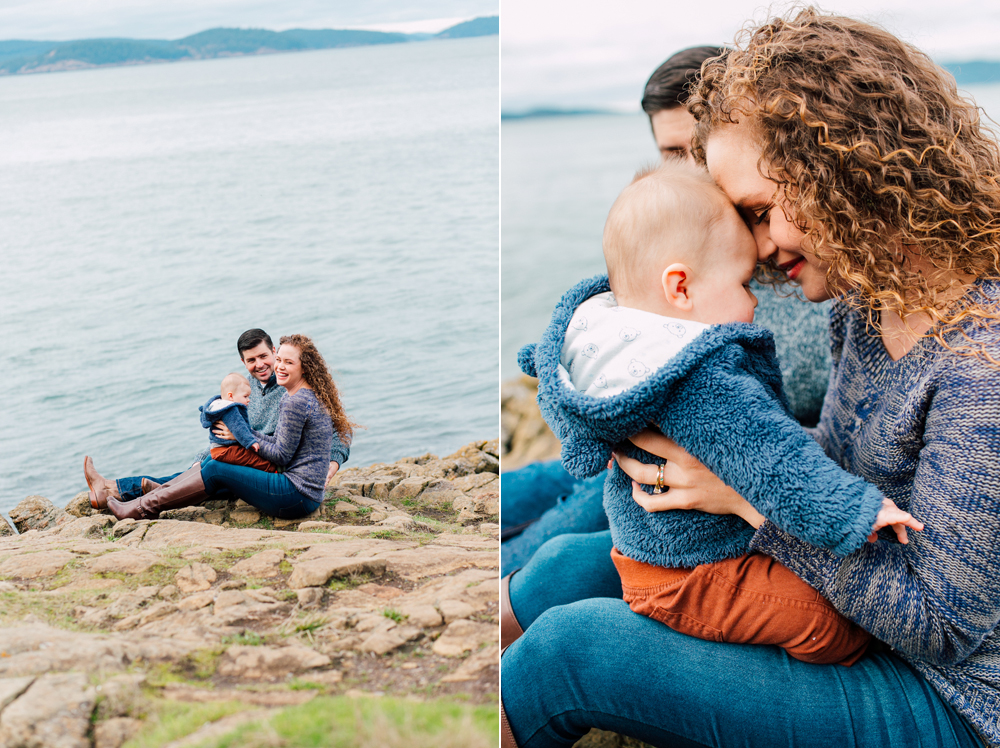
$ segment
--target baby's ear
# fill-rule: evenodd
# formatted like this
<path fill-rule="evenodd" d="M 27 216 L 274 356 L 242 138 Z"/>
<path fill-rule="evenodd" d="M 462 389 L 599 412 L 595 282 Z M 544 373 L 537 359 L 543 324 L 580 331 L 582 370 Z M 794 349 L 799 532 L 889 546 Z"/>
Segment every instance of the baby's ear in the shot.
<path fill-rule="evenodd" d="M 606 469 L 607 464 L 611 457 L 611 445 L 603 441 L 596 439 L 568 437 L 562 440 L 561 451 L 561 457 L 563 465 L 569 473 L 579 478 L 585 478 L 599 474 Z"/>
<path fill-rule="evenodd" d="M 689 286 L 692 274 L 691 268 L 681 263 L 673 263 L 665 268 L 661 277 L 661 282 L 664 295 L 668 303 L 677 308 L 684 311 L 690 311 L 693 307 Z"/>
<path fill-rule="evenodd" d="M 518 364 L 524 374 L 533 377 L 537 377 L 537 365 L 535 359 L 535 344 L 530 344 L 522 347 L 518 352 Z"/>

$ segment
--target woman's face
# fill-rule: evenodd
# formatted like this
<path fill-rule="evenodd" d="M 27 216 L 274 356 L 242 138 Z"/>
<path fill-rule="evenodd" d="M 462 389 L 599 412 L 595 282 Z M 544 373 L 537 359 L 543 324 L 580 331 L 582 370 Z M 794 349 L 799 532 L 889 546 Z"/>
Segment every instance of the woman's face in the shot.
<path fill-rule="evenodd" d="M 770 260 L 793 281 L 799 284 L 805 297 L 811 301 L 817 302 L 832 298 L 834 294 L 827 288 L 826 273 L 828 264 L 802 248 L 803 232 L 788 218 L 791 211 L 783 194 L 779 193 L 777 183 L 761 175 L 758 170 L 759 150 L 754 144 L 745 126 L 737 124 L 722 126 L 712 133 L 706 145 L 705 152 L 708 170 L 739 211 L 754 235 L 760 262 Z"/>
<path fill-rule="evenodd" d="M 304 383 L 301 364 L 301 355 L 298 348 L 289 344 L 281 344 L 275 357 L 275 363 L 274 367 L 277 383 L 285 388 L 291 393 L 297 391 Z"/>

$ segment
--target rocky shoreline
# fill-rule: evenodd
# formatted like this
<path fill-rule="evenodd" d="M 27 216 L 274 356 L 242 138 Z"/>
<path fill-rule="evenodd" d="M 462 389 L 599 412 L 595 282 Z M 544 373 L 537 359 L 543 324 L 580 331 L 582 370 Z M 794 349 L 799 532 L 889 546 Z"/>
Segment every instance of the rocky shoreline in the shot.
<path fill-rule="evenodd" d="M 240 501 L 217 501 L 166 513 L 154 521 L 121 520 L 91 509 L 85 490 L 61 510 L 41 496 L 28 497 L 10 512 L 13 529 L 0 517 L 0 746 L 7 748 L 117 748 L 146 729 L 164 702 L 236 701 L 254 707 L 228 718 L 227 731 L 250 719 L 259 720 L 322 694 L 439 697 L 496 705 L 498 692 L 498 537 L 500 440 L 473 443 L 444 458 L 428 455 L 341 471 L 318 512 L 297 521 L 272 520 Z M 184 745 L 199 743 L 199 735 L 187 735 Z"/>

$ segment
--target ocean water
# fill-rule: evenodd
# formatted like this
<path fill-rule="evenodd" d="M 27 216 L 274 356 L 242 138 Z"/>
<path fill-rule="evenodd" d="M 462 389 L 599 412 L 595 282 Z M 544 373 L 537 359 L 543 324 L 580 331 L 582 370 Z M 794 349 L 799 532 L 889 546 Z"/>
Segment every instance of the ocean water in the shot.
<path fill-rule="evenodd" d="M 273 336 L 300 332 L 312 336 L 335 376 L 348 414 L 367 427 L 357 433 L 348 467 L 430 452 L 445 454 L 472 440 L 498 436 L 499 230 L 498 37 L 488 37 L 0 78 L 0 337 L 7 345 L 9 369 L 0 399 L 0 511 L 7 511 L 29 494 L 41 494 L 60 506 L 85 487 L 81 466 L 87 454 L 108 477 L 180 471 L 208 441 L 197 411 L 229 371 L 242 371 L 235 340 L 246 328 L 261 327 Z"/>
<path fill-rule="evenodd" d="M 501 373 L 503 380 L 519 376 L 516 352 L 523 345 L 537 341 L 545 330 L 554 307 L 564 292 L 582 278 L 605 272 L 601 244 L 604 221 L 613 202 L 639 167 L 658 159 L 647 117 L 640 112 L 633 114 L 547 117 L 502 121 L 502 302 Z M 1000 84 L 964 87 L 989 118 L 1000 121 Z M 995 132 L 1000 132 L 997 122 L 987 122 Z"/>

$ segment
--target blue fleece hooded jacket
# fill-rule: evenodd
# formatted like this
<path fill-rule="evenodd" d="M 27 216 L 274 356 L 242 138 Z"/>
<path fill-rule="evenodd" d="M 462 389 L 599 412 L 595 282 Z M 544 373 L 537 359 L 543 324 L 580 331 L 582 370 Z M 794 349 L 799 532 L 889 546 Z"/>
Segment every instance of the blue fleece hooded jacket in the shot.
<path fill-rule="evenodd" d="M 846 555 L 866 542 L 883 499 L 878 490 L 837 466 L 789 413 L 770 330 L 741 322 L 709 327 L 644 381 L 617 395 L 598 399 L 579 392 L 559 371 L 566 332 L 576 306 L 590 297 L 610 290 L 606 276 L 598 276 L 575 285 L 561 300 L 540 343 L 521 348 L 518 362 L 525 373 L 539 378 L 538 400 L 543 416 L 561 441 L 563 466 L 576 477 L 594 476 L 606 468 L 613 447 L 645 463 L 658 464 L 663 460 L 633 446 L 626 438 L 653 424 L 692 454 L 776 525 L 807 542 Z M 632 499 L 630 478 L 615 464 L 605 483 L 604 502 L 616 548 L 629 558 L 661 566 L 690 567 L 747 554 L 754 529 L 739 517 L 680 510 L 648 513 Z"/>
<path fill-rule="evenodd" d="M 209 431 L 209 438 L 214 446 L 233 446 L 238 444 L 249 450 L 253 444 L 259 441 L 249 425 L 249 419 L 246 406 L 241 403 L 231 402 L 212 411 L 212 404 L 223 399 L 216 394 L 203 405 L 199 406 L 201 425 Z M 236 440 L 225 440 L 218 437 L 211 431 L 211 427 L 218 421 L 222 421 L 234 436 Z"/>

